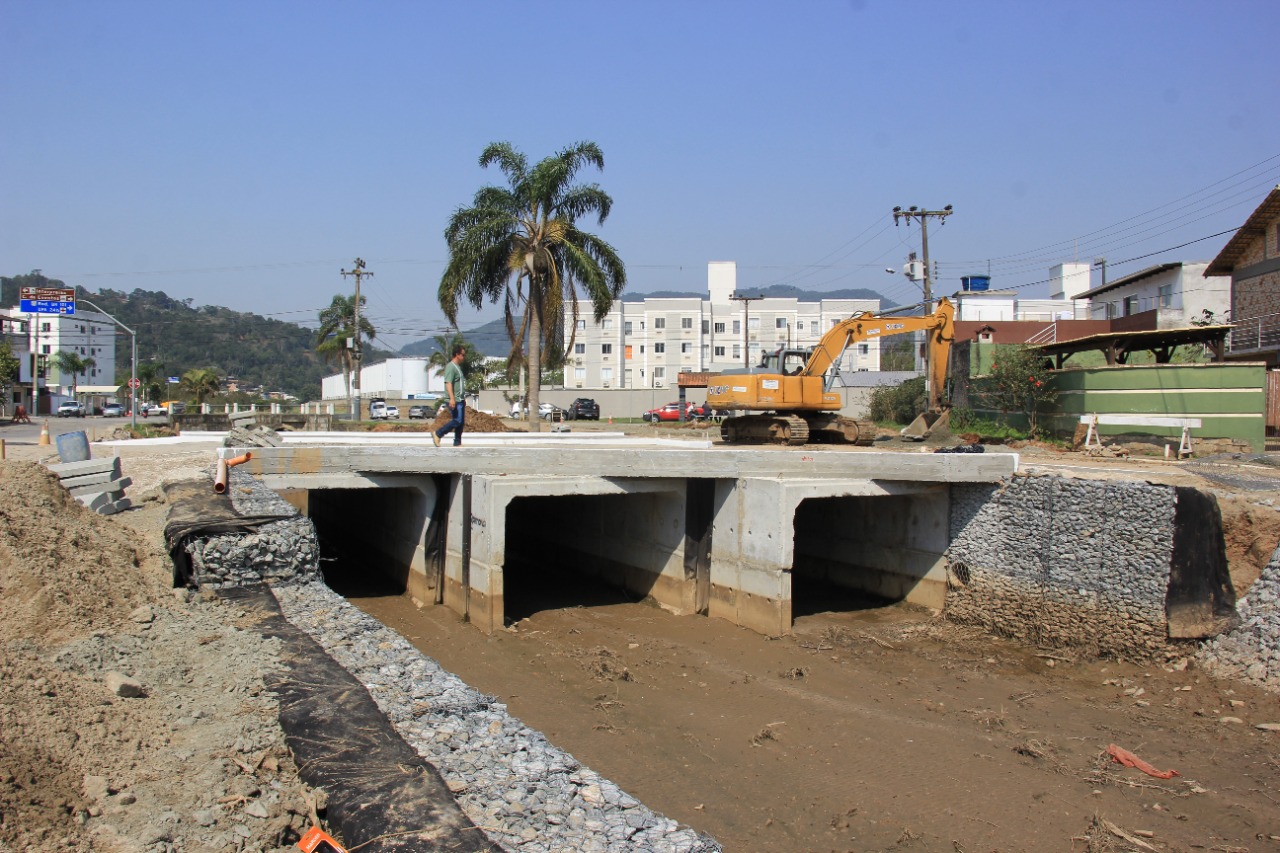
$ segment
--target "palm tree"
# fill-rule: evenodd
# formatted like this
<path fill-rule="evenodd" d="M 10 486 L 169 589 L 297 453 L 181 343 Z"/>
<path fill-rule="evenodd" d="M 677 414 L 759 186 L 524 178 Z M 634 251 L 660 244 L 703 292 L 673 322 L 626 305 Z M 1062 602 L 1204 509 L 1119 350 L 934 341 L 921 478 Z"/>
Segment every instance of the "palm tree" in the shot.
<path fill-rule="evenodd" d="M 138 365 L 136 372 L 140 385 L 139 390 L 141 399 L 150 402 L 159 402 L 164 393 L 164 386 L 159 378 L 164 376 L 162 364 L 153 361 L 149 361 Z"/>
<path fill-rule="evenodd" d="M 345 296 L 338 294 L 333 297 L 331 304 L 319 313 L 319 326 L 316 337 L 316 350 L 327 363 L 339 366 L 343 373 L 347 389 L 351 389 L 351 374 L 354 368 L 354 348 L 351 343 L 355 335 L 355 296 Z M 360 331 L 362 340 L 376 338 L 376 331 L 363 311 L 367 300 L 362 294 L 360 298 Z"/>
<path fill-rule="evenodd" d="M 467 393 L 481 390 L 485 387 L 487 376 L 487 358 L 480 352 L 459 332 L 454 332 L 448 335 L 436 335 L 433 340 L 436 348 L 429 357 L 426 368 L 429 372 L 434 369 L 442 372 L 445 366 L 452 359 L 452 354 L 457 346 L 464 346 L 466 351 L 462 365 Z"/>
<path fill-rule="evenodd" d="M 193 396 L 197 405 L 202 405 L 207 397 L 218 392 L 221 386 L 220 379 L 215 371 L 207 368 L 190 370 L 182 375 L 179 386 L 183 391 Z"/>
<path fill-rule="evenodd" d="M 594 213 L 602 225 L 611 209 L 612 199 L 597 185 L 574 184 L 577 171 L 587 164 L 603 170 L 603 154 L 594 142 L 580 142 L 529 168 L 525 156 L 508 143 L 491 143 L 479 157 L 481 167 L 497 164 L 507 179 L 507 187 L 485 186 L 476 193 L 471 207 L 456 209 L 445 231 L 450 257 L 439 287 L 439 303 L 454 326 L 461 299 L 479 309 L 487 298 L 492 304 L 504 297 L 504 318 L 512 344 L 511 361 L 523 362 L 528 375 L 528 416 L 533 430 L 540 429 L 537 413 L 543 343 L 561 335 L 566 300 L 572 307 L 573 327 L 576 331 L 578 285 L 592 301 L 595 320 L 602 320 L 625 286 L 625 267 L 612 246 L 594 235 L 581 231 L 575 223 L 579 217 Z M 564 348 L 574 345 L 572 333 Z"/>
<path fill-rule="evenodd" d="M 66 374 L 70 375 L 71 394 L 72 398 L 76 398 L 77 377 L 96 367 L 96 360 L 91 357 L 83 357 L 72 350 L 58 350 L 50 359 L 58 370 L 60 375 Z"/>

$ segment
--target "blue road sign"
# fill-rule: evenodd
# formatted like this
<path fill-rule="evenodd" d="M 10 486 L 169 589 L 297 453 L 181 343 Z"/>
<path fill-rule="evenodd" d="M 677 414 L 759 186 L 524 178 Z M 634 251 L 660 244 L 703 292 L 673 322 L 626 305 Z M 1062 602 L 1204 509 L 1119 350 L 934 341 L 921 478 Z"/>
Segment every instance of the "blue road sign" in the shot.
<path fill-rule="evenodd" d="M 51 288 L 21 287 L 20 292 L 20 310 L 25 313 L 75 315 L 75 308 L 74 289 L 68 288 Z"/>

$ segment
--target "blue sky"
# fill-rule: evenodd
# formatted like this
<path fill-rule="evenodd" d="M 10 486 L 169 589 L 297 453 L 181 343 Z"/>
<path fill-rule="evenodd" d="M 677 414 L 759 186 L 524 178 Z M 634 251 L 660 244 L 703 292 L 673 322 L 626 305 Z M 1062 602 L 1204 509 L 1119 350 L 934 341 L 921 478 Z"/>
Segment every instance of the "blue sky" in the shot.
<path fill-rule="evenodd" d="M 394 347 L 444 330 L 435 294 L 446 256 L 442 232 L 450 213 L 501 174 L 476 165 L 486 143 L 507 139 L 535 160 L 577 140 L 595 140 L 605 152 L 606 170 L 582 174 L 613 195 L 614 211 L 605 224 L 584 223 L 615 246 L 628 266 L 629 290 L 705 289 L 707 261 L 736 260 L 743 288 L 783 282 L 818 291 L 868 286 L 896 303 L 918 300 L 917 286 L 884 272 L 919 247 L 919 228 L 892 225 L 893 206 L 954 207 L 955 213 L 928 235 L 942 293 L 958 289 L 961 274 L 992 272 L 994 285 L 1045 296 L 1048 267 L 1059 261 L 1107 256 L 1109 279 L 1163 260 L 1211 259 L 1230 236 L 1203 238 L 1240 225 L 1280 177 L 1280 110 L 1276 110 L 1274 48 L 1280 13 L 1275 0 L 1071 2 L 654 2 L 636 3 L 228 2 L 0 0 L 0 275 L 35 270 L 89 288 L 162 290 L 171 296 L 309 323 L 334 294 L 352 290 L 338 271 L 360 255 L 376 274 L 365 288 L 382 343 Z M 491 309 L 461 315 L 463 329 L 498 315 Z"/>

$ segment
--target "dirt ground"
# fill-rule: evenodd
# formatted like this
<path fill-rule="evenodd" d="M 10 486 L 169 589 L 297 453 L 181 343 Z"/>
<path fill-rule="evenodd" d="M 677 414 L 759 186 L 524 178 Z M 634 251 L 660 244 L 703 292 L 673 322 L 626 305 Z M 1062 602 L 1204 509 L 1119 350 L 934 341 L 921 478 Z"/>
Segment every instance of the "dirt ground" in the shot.
<path fill-rule="evenodd" d="M 1280 722 L 1280 696 L 1207 676 L 1179 654 L 1153 667 L 1075 659 L 1054 650 L 1019 647 L 952 625 L 931 612 L 901 605 L 850 607 L 800 617 L 794 635 L 774 641 L 716 619 L 678 617 L 566 576 L 549 601 L 518 589 L 519 578 L 548 568 L 532 554 L 525 566 L 512 566 L 513 598 L 526 618 L 487 638 L 446 610 L 365 589 L 354 599 L 478 689 L 500 696 L 518 717 L 655 809 L 717 837 L 729 851 L 1218 851 L 1244 853 L 1280 849 L 1280 734 L 1254 726 Z M 173 598 L 161 539 L 164 505 L 155 499 L 161 479 L 201 475 L 211 449 L 121 454 L 138 510 L 103 519 L 67 506 L 61 490 L 18 461 L 0 462 L 0 595 L 8 611 L 0 626 L 0 730 L 0 850 L 162 850 L 181 831 L 188 850 L 284 850 L 318 803 L 297 780 L 289 757 L 266 731 L 274 723 L 260 686 L 273 652 L 224 605 Z M 1075 476 L 1135 477 L 1199 485 L 1219 495 L 1237 592 L 1245 591 L 1280 540 L 1280 490 L 1232 490 L 1177 465 L 1026 451 L 1025 466 Z M 104 672 L 117 667 L 145 682 L 146 696 L 127 700 L 106 690 Z M 1175 777 L 1162 780 L 1110 761 L 1108 744 L 1125 748 Z"/>

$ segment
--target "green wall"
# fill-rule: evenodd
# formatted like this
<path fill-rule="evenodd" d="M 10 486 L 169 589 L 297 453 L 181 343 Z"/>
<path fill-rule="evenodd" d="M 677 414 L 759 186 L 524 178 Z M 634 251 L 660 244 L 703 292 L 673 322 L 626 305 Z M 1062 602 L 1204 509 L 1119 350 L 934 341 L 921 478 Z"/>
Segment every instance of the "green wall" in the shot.
<path fill-rule="evenodd" d="M 1045 428 L 1066 436 L 1072 435 L 1082 414 L 1119 414 L 1201 418 L 1203 427 L 1191 430 L 1193 439 L 1206 438 L 1245 440 L 1256 452 L 1263 452 L 1265 437 L 1264 405 L 1265 365 L 1250 363 L 1214 363 L 1200 364 L 1139 365 L 1068 368 L 1052 373 L 1059 394 L 1055 414 L 1040 415 Z M 1178 437 L 1181 430 L 1172 428 L 1103 425 L 1098 428 L 1102 436 L 1132 434 Z"/>

